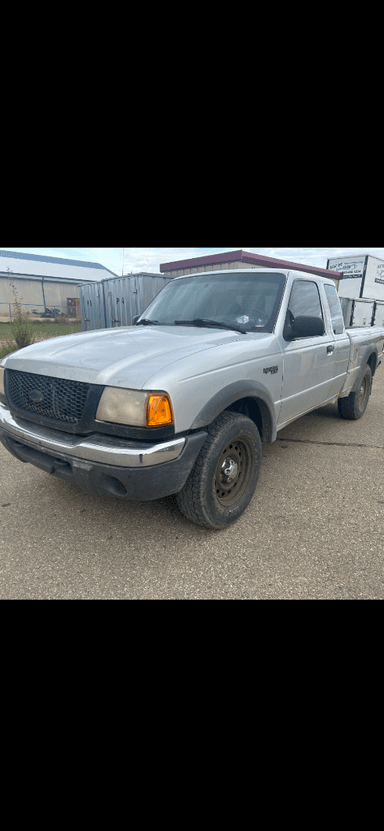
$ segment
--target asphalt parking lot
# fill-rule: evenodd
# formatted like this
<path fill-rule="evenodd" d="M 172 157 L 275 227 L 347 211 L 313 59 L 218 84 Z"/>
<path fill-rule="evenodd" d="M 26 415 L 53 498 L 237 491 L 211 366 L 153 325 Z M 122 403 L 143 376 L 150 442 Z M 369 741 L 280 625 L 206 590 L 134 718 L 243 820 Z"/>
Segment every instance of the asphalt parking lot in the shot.
<path fill-rule="evenodd" d="M 210 532 L 189 523 L 178 511 L 173 497 L 150 503 L 129 503 L 111 498 L 94 497 L 15 459 L 0 444 L 0 599 L 382 599 L 384 595 L 384 494 L 383 473 L 384 451 L 384 368 L 379 368 L 367 412 L 360 422 L 341 421 L 334 405 L 317 411 L 288 426 L 273 445 L 263 445 L 264 458 L 258 488 L 248 510 L 238 522 L 223 532 Z"/>

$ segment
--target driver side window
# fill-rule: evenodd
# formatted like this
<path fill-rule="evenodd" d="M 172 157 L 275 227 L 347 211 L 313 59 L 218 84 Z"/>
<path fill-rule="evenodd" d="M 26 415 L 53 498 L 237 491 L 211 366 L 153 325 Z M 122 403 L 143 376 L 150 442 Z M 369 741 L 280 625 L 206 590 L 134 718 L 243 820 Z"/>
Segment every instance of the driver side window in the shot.
<path fill-rule="evenodd" d="M 310 281 L 300 280 L 296 280 L 293 284 L 285 322 L 284 331 L 283 335 L 285 339 L 290 339 L 292 323 L 297 316 L 309 316 L 318 317 L 323 321 L 323 315 L 319 292 L 316 283 Z"/>

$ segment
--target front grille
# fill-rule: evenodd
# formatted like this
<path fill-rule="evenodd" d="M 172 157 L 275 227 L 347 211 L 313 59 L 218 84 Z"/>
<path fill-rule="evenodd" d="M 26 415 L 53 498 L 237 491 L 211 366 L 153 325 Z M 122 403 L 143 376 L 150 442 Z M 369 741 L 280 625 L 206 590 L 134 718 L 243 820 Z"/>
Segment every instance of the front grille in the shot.
<path fill-rule="evenodd" d="M 6 369 L 6 392 L 9 404 L 17 410 L 23 411 L 66 423 L 75 424 L 81 419 L 89 388 L 89 384 Z"/>

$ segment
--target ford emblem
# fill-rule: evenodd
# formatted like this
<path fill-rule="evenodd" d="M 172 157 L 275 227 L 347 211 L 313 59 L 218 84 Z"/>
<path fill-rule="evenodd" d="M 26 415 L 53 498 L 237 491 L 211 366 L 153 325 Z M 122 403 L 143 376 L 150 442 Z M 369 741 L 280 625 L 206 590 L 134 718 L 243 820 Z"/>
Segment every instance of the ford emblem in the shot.
<path fill-rule="evenodd" d="M 37 404 L 41 403 L 44 401 L 44 397 L 43 393 L 39 390 L 35 389 L 36 390 L 33 390 L 28 393 L 28 397 L 31 402 Z"/>

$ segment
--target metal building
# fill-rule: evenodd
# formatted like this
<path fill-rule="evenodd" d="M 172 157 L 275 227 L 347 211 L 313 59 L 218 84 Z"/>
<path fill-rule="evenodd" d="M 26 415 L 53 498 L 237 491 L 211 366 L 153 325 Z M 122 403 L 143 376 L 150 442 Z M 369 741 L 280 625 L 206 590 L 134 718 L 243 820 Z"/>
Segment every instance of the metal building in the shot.
<path fill-rule="evenodd" d="M 117 276 L 99 263 L 94 263 L 55 257 L 0 250 L 0 320 L 9 320 L 12 315 L 12 305 L 16 296 L 26 310 L 32 314 L 34 310 L 39 314 L 45 314 L 46 309 L 57 308 L 64 315 L 70 314 L 68 300 L 74 300 L 79 299 L 79 284 L 93 282 L 97 283 L 108 277 Z"/>
<path fill-rule="evenodd" d="M 155 273 L 139 272 L 141 273 L 108 278 L 97 284 L 87 284 L 79 286 L 80 302 L 83 331 L 88 331 L 106 328 L 118 328 L 132 325 L 132 321 L 135 316 L 142 313 L 150 303 L 162 289 L 168 281 L 174 279 L 172 275 Z"/>

